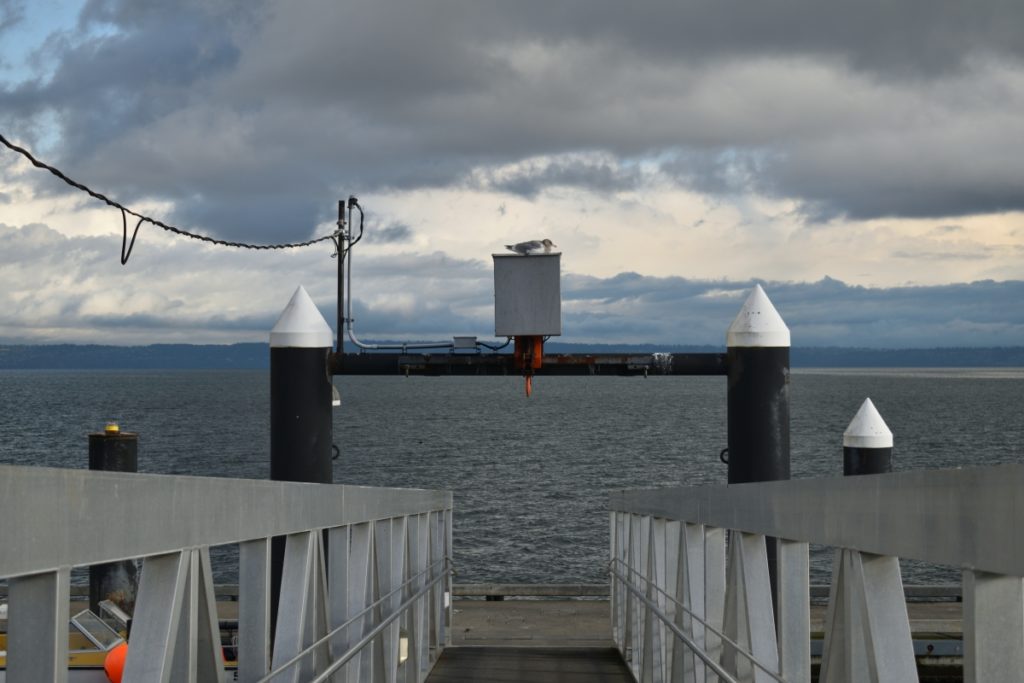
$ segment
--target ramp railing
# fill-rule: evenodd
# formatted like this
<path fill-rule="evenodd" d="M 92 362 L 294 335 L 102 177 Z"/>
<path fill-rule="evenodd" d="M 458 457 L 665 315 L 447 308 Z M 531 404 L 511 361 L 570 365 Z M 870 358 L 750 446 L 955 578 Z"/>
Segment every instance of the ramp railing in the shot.
<path fill-rule="evenodd" d="M 68 681 L 68 632 L 71 567 L 140 558 L 142 567 L 123 681 L 223 681 L 224 670 L 209 547 L 238 543 L 238 681 L 414 681 L 423 681 L 450 638 L 452 499 L 451 492 L 232 479 L 133 474 L 9 466 L 0 467 L 0 578 L 8 581 L 6 683 Z M 271 538 L 286 537 L 275 633 L 271 633 Z"/>
<path fill-rule="evenodd" d="M 1024 465 L 1006 465 L 979 469 L 931 470 L 840 478 L 624 491 L 611 494 L 611 615 L 614 640 L 639 681 L 781 681 L 803 683 L 811 681 L 810 644 L 809 543 L 835 548 L 819 681 L 826 683 L 845 681 L 917 681 L 918 676 L 898 558 L 908 558 L 962 569 L 964 681 L 1016 680 L 1024 666 L 1024 546 L 1018 539 L 1024 520 Z M 777 559 L 776 595 L 773 600 L 767 547 L 775 542 Z"/>

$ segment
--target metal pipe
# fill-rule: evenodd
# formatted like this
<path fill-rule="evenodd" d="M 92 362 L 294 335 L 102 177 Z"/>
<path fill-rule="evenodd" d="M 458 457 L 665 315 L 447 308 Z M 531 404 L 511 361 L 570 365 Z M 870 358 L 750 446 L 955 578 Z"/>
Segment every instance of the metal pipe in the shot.
<path fill-rule="evenodd" d="M 399 616 L 426 593 L 433 589 L 436 584 L 448 575 L 447 571 L 441 573 L 399 605 L 397 609 L 385 618 L 375 627 L 337 659 L 322 673 L 314 679 L 313 683 L 323 682 L 345 664 L 376 637 Z M 325 643 L 330 638 L 351 624 L 357 616 L 334 630 L 279 667 L 260 679 L 257 683 L 266 683 L 297 662 L 304 656 Z M 378 603 L 385 599 L 381 598 Z"/>
<path fill-rule="evenodd" d="M 345 230 L 345 200 L 338 200 L 338 217 L 335 241 L 338 262 L 337 281 L 336 315 L 337 319 L 336 334 L 336 353 L 338 357 L 335 363 L 340 363 L 344 352 L 343 345 L 344 313 L 344 263 L 346 255 L 344 250 Z M 336 369 L 341 369 L 339 364 Z"/>
<path fill-rule="evenodd" d="M 632 574 L 637 576 L 652 588 L 685 612 L 688 617 L 695 620 L 746 658 L 753 664 L 767 673 L 776 680 L 785 683 L 785 680 L 757 660 L 755 656 L 729 637 L 725 633 L 709 623 L 704 619 L 663 589 L 656 585 L 653 581 L 625 563 L 620 558 L 615 558 L 608 565 L 617 563 Z M 609 566 L 609 572 L 620 577 L 621 581 L 628 583 L 628 579 Z"/>
<path fill-rule="evenodd" d="M 381 605 L 396 593 L 403 590 L 411 583 L 419 579 L 423 574 L 430 573 L 437 565 L 446 563 L 448 558 L 443 558 L 410 578 L 387 594 L 379 598 L 361 611 L 330 631 L 267 674 L 262 680 L 271 679 L 303 659 L 325 643 L 351 626 L 358 620 L 364 618 L 367 614 Z M 431 580 L 428 586 L 432 586 L 444 576 L 444 572 Z M 395 613 L 399 613 L 407 607 L 403 603 Z M 357 645 L 349 650 L 358 650 Z"/>
<path fill-rule="evenodd" d="M 345 252 L 347 260 L 347 311 L 345 317 L 346 327 L 349 338 L 356 347 L 366 350 L 400 350 L 404 352 L 409 349 L 425 349 L 454 348 L 454 342 L 419 343 L 397 344 L 371 344 L 360 341 L 355 335 L 353 326 L 352 305 L 352 287 L 351 283 L 352 265 L 351 249 L 347 248 Z M 351 214 L 352 208 L 350 203 L 349 210 L 349 224 L 351 227 Z M 346 242 L 351 246 L 351 234 L 347 236 Z"/>
<path fill-rule="evenodd" d="M 737 683 L 737 681 L 714 660 L 710 657 L 660 610 L 657 605 L 634 586 L 620 573 L 613 569 L 609 569 L 611 573 L 618 578 L 621 583 L 646 605 L 648 609 L 664 623 L 673 633 L 683 643 L 723 680 L 727 683 Z M 753 663 L 777 680 L 785 683 L 785 681 L 753 659 Z"/>

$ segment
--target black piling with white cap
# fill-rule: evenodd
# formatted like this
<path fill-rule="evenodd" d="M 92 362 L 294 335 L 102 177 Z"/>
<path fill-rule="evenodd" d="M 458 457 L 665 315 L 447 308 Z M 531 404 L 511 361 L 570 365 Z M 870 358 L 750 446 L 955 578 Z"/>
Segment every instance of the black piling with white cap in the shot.
<path fill-rule="evenodd" d="M 843 434 L 843 475 L 857 475 L 887 473 L 892 471 L 893 435 L 877 410 L 870 398 L 867 397 Z"/>
<path fill-rule="evenodd" d="M 790 409 L 789 392 L 790 370 L 790 332 L 760 285 L 756 285 L 729 329 L 727 335 L 727 375 L 728 483 L 738 483 L 790 479 Z"/>
<path fill-rule="evenodd" d="M 727 331 L 727 410 L 728 484 L 790 479 L 790 331 L 760 285 L 756 285 Z M 777 604 L 777 552 L 775 538 L 766 538 L 767 558 L 773 598 L 773 604 Z"/>
<path fill-rule="evenodd" d="M 299 286 L 270 334 L 271 480 L 329 483 L 333 480 L 332 455 L 332 385 L 328 369 L 328 355 L 333 345 L 333 336 L 330 328 L 303 287 Z"/>
<path fill-rule="evenodd" d="M 300 482 L 333 483 L 332 445 L 332 384 L 328 369 L 328 356 L 333 345 L 332 331 L 304 288 L 299 286 L 270 333 L 270 478 L 274 480 Z M 275 538 L 272 547 L 271 576 L 271 621 L 275 624 L 284 554 L 284 538 Z"/>

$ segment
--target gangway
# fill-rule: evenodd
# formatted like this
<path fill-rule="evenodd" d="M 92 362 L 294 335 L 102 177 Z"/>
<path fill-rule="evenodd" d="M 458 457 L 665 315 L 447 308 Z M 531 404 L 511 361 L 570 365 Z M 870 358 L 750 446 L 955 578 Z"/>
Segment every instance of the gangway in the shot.
<path fill-rule="evenodd" d="M 591 618 L 606 630 L 592 638 L 579 631 L 545 642 L 539 627 L 532 643 L 511 630 L 503 643 L 475 641 L 460 629 L 451 598 L 452 498 L 450 492 L 2 466 L 0 473 L 0 577 L 8 581 L 6 682 L 73 681 L 68 668 L 70 568 L 138 557 L 143 566 L 124 681 L 225 681 L 217 628 L 210 547 L 238 543 L 238 679 L 242 682 L 359 680 L 354 672 L 373 672 L 378 681 L 544 680 L 737 681 L 812 681 L 810 543 L 831 547 L 836 557 L 822 626 L 821 681 L 917 681 L 915 643 L 898 558 L 910 558 L 958 568 L 963 572 L 961 636 L 964 681 L 1012 680 L 1024 666 L 1024 549 L 1015 538 L 1024 523 L 1024 464 L 988 468 L 914 471 L 864 476 L 616 492 L 610 499 L 609 605 L 591 594 Z M 269 546 L 273 536 L 288 537 L 276 631 L 269 626 Z M 778 538 L 778 591 L 773 597 L 766 552 L 767 538 Z M 496 615 L 529 601 L 472 602 L 479 614 Z"/>

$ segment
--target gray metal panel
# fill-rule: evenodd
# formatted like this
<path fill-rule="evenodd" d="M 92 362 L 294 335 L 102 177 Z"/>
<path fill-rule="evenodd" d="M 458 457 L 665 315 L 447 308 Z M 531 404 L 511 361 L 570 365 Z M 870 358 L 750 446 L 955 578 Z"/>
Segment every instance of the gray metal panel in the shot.
<path fill-rule="evenodd" d="M 964 590 L 964 682 L 969 683 L 984 683 L 988 681 L 1006 681 L 1019 679 L 1024 667 L 1024 579 L 1018 576 L 1000 576 L 981 572 L 965 571 L 963 576 Z"/>
<path fill-rule="evenodd" d="M 176 647 L 188 648 L 188 643 L 178 643 L 179 631 L 192 551 L 181 551 L 163 555 L 147 558 L 143 566 L 132 632 L 132 647 L 128 650 L 123 679 L 126 683 L 140 683 L 144 682 L 169 683 Z"/>
<path fill-rule="evenodd" d="M 561 335 L 560 260 L 560 254 L 538 254 L 529 256 L 494 254 L 495 312 L 495 333 L 498 337 L 529 335 Z"/>
<path fill-rule="evenodd" d="M 931 470 L 853 477 L 613 492 L 610 497 L 611 509 L 701 523 L 795 540 L 1019 576 L 1024 575 L 1024 544 L 1019 543 L 1019 530 L 1024 524 L 1024 465 L 1015 464 L 973 469 Z"/>
<path fill-rule="evenodd" d="M 253 683 L 264 677 L 269 670 L 270 658 L 270 576 L 271 548 L 270 539 L 257 539 L 241 543 L 239 547 L 239 585 L 238 608 L 239 612 L 238 649 L 239 653 L 238 668 L 238 679 L 240 683 Z"/>
<path fill-rule="evenodd" d="M 779 539 L 778 546 L 778 635 L 780 659 L 780 672 L 789 683 L 811 683 L 810 624 L 809 555 L 809 543 Z"/>
<path fill-rule="evenodd" d="M 56 571 L 12 580 L 9 587 L 9 612 L 7 628 L 7 676 L 5 680 L 9 683 L 65 683 L 67 679 L 70 568 L 65 567 Z"/>
<path fill-rule="evenodd" d="M 452 507 L 451 492 L 233 479 L 136 474 L 1 465 L 0 470 L 0 519 L 19 519 L 22 523 L 0 525 L 0 578 L 37 573 L 69 565 L 83 565 L 160 554 L 189 547 L 230 543 Z"/>

